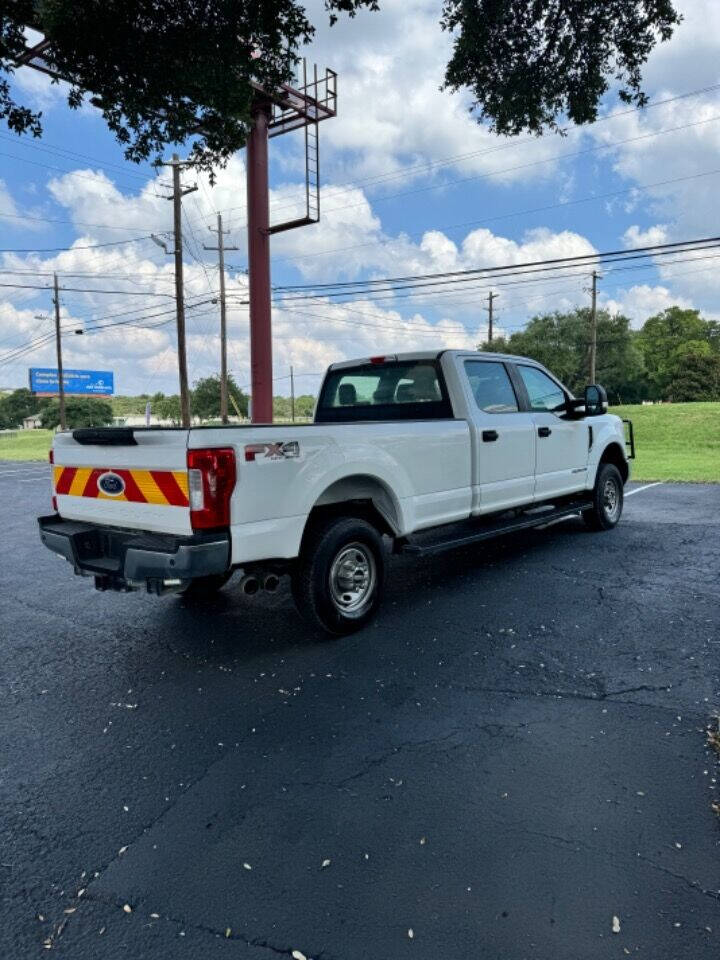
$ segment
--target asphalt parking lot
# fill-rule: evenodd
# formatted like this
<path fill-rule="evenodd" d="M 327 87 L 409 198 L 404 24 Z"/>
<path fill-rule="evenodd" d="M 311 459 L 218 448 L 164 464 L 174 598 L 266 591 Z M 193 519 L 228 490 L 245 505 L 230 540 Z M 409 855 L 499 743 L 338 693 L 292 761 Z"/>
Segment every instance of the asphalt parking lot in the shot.
<path fill-rule="evenodd" d="M 316 960 L 590 960 L 621 957 L 717 959 L 720 954 L 720 822 L 713 811 L 718 759 L 705 748 L 705 727 L 720 705 L 720 486 L 634 485 L 617 530 L 591 535 L 577 519 L 430 561 L 394 560 L 385 604 L 372 627 L 342 641 L 319 641 L 298 620 L 285 588 L 278 596 L 243 599 L 232 585 L 211 605 L 187 608 L 175 597 L 100 594 L 39 543 L 34 517 L 50 511 L 48 466 L 0 463 L 2 729 L 0 955 L 17 960 L 48 950 L 73 960 L 307 957 Z"/>

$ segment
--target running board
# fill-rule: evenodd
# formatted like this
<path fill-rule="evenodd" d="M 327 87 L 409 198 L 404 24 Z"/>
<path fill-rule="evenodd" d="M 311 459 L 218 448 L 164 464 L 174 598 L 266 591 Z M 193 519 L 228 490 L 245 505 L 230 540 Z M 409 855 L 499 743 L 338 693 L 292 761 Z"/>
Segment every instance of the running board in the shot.
<path fill-rule="evenodd" d="M 521 515 L 485 523 L 480 519 L 464 522 L 460 530 L 458 524 L 452 524 L 452 530 L 437 539 L 424 538 L 423 532 L 413 536 L 402 546 L 399 552 L 419 556 L 428 556 L 500 536 L 504 534 L 546 525 L 557 520 L 576 514 L 593 506 L 592 501 L 575 501 L 559 507 L 546 508 L 527 512 Z"/>

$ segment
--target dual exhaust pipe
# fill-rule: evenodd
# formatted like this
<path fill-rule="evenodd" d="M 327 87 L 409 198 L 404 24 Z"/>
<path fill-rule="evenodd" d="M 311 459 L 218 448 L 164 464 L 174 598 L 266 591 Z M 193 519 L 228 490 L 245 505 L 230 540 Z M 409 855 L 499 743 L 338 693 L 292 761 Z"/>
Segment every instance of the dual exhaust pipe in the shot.
<path fill-rule="evenodd" d="M 252 573 L 244 575 L 239 584 L 240 589 L 246 596 L 254 596 L 262 589 L 267 592 L 275 592 L 280 584 L 280 579 L 277 574 L 271 572 L 262 574 L 254 574 Z"/>

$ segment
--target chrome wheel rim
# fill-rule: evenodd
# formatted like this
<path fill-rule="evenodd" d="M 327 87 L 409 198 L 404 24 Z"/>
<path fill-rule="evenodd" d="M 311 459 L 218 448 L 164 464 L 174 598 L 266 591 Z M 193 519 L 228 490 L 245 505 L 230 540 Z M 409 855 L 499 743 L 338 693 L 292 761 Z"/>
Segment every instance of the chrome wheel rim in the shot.
<path fill-rule="evenodd" d="M 353 619 L 361 617 L 372 603 L 377 581 L 377 572 L 375 559 L 371 550 L 364 544 L 354 542 L 343 547 L 336 556 L 331 566 L 329 577 L 331 599 L 335 607 L 343 616 Z"/>
<path fill-rule="evenodd" d="M 613 521 L 617 518 L 620 508 L 620 494 L 617 483 L 614 479 L 610 478 L 605 481 L 603 489 L 603 508 L 608 520 Z"/>

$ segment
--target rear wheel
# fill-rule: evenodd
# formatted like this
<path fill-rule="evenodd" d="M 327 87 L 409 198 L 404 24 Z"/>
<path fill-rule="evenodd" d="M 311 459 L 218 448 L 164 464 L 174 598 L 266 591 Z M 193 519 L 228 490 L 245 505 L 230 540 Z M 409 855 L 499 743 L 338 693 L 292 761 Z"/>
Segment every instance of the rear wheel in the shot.
<path fill-rule="evenodd" d="M 193 579 L 183 591 L 182 596 L 187 599 L 192 601 L 209 599 L 215 595 L 228 582 L 232 575 L 232 570 L 222 574 L 210 575 Z"/>
<path fill-rule="evenodd" d="M 597 531 L 611 529 L 616 526 L 621 516 L 624 502 L 622 477 L 617 467 L 609 462 L 600 466 L 593 491 L 593 507 L 583 512 L 583 519 L 589 528 Z"/>
<path fill-rule="evenodd" d="M 362 519 L 340 517 L 316 524 L 307 533 L 292 581 L 293 596 L 298 610 L 312 625 L 336 636 L 345 635 L 360 629 L 372 618 L 380 602 L 385 572 L 385 562 L 382 538 L 376 528 Z"/>

